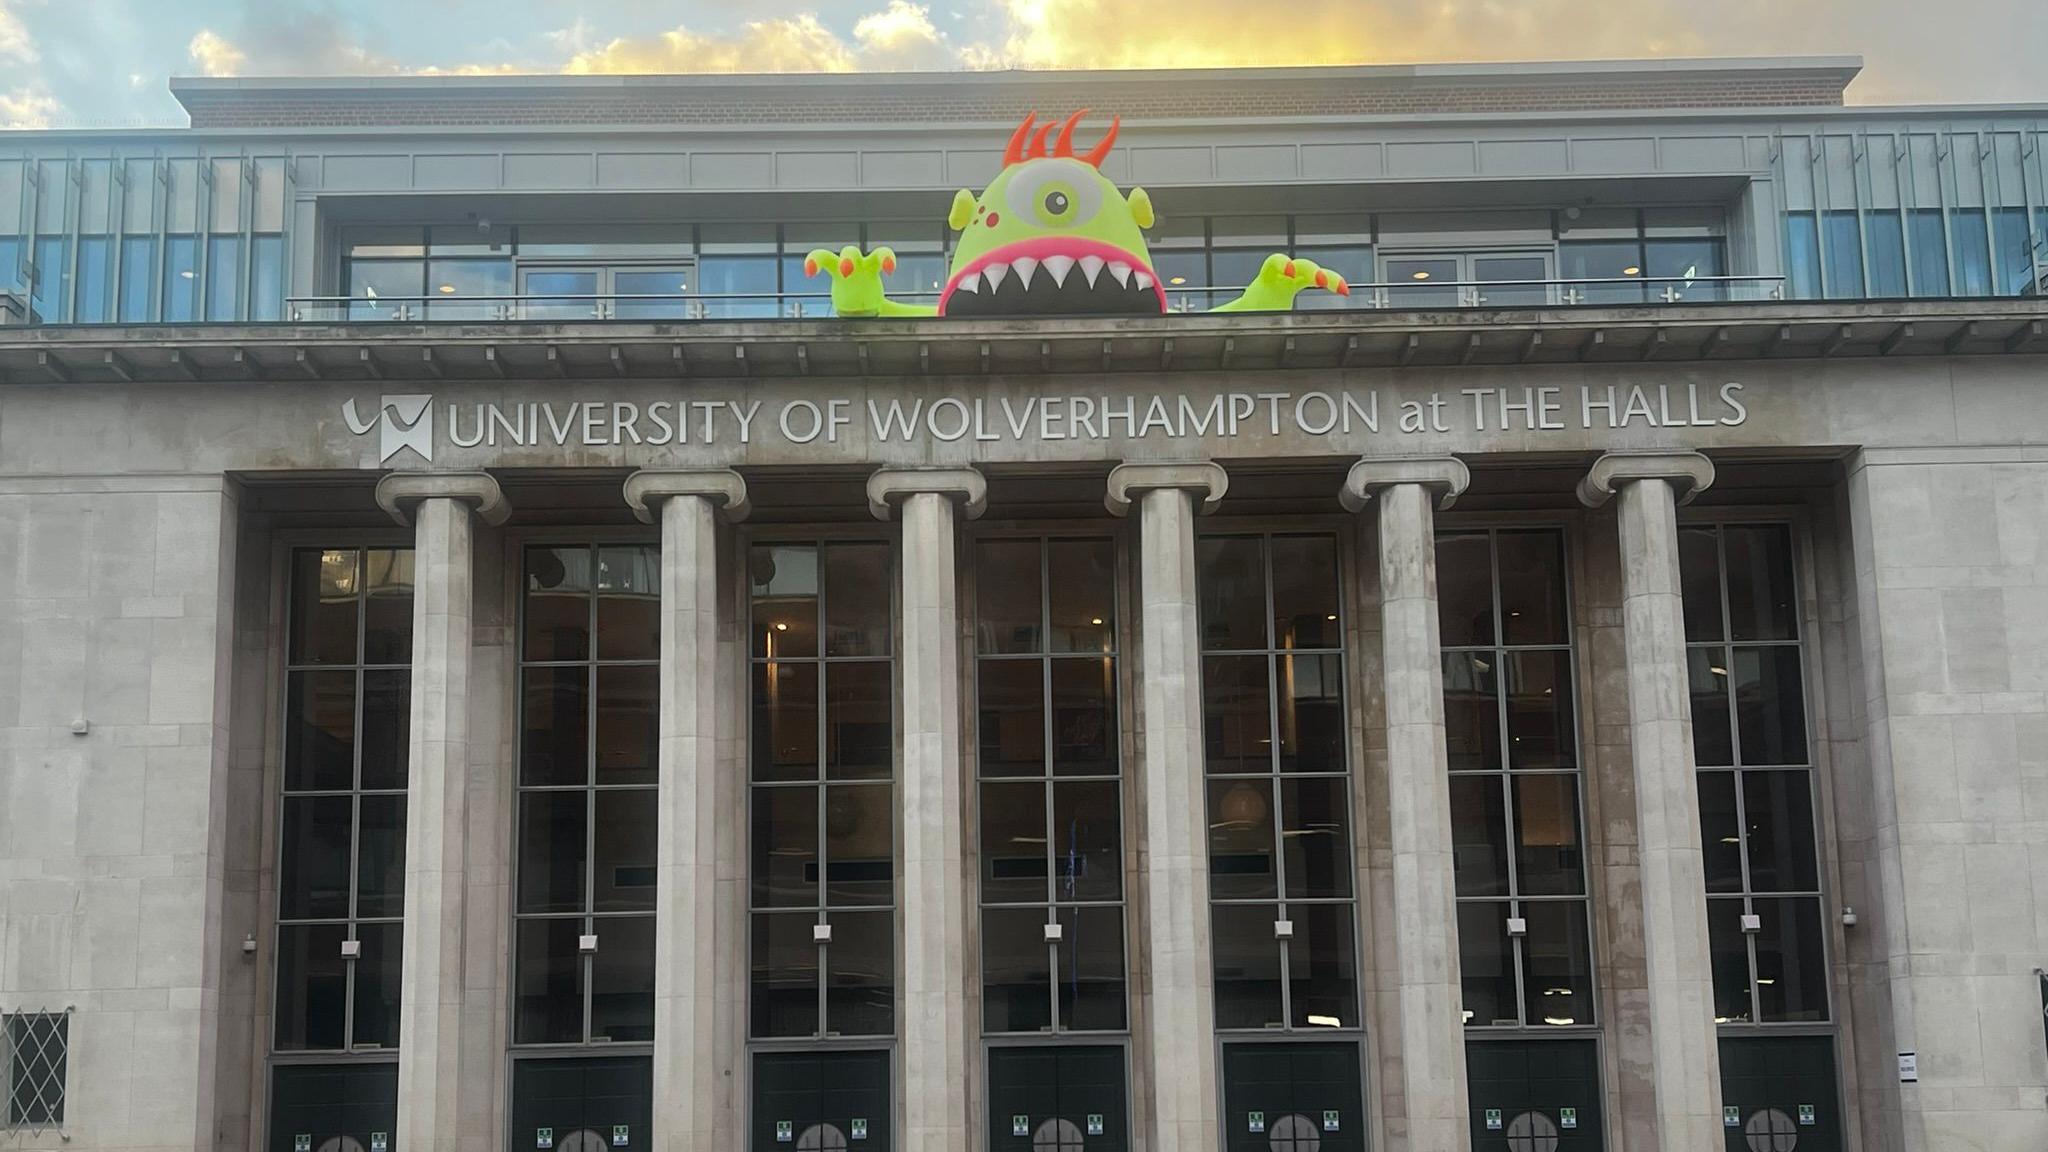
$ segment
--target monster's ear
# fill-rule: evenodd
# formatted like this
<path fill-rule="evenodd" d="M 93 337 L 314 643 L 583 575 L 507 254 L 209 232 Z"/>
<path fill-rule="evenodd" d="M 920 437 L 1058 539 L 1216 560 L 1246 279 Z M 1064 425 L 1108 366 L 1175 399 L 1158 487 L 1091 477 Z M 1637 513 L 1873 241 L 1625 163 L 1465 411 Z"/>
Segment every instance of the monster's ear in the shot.
<path fill-rule="evenodd" d="M 1126 198 L 1133 218 L 1140 228 L 1151 228 L 1155 221 L 1154 211 L 1149 196 L 1142 187 L 1133 186 Z"/>
<path fill-rule="evenodd" d="M 973 193 L 965 189 L 957 191 L 951 206 L 948 219 L 950 226 L 956 231 L 964 229 L 971 220 L 976 204 L 976 198 Z"/>

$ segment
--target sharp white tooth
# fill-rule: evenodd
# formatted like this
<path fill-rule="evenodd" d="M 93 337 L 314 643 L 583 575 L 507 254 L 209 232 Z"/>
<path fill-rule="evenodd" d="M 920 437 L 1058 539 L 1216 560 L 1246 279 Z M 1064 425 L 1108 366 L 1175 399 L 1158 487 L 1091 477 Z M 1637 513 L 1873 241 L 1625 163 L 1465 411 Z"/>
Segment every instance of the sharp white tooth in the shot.
<path fill-rule="evenodd" d="M 1029 290 L 1034 276 L 1040 265 L 1038 260 L 1031 258 L 1018 258 L 1012 262 L 1012 266 L 1019 278 L 1024 289 Z"/>
<path fill-rule="evenodd" d="M 956 291 L 978 294 L 980 288 L 981 278 L 980 273 L 976 272 L 963 277 L 955 284 Z"/>
<path fill-rule="evenodd" d="M 1061 255 L 1046 257 L 1043 263 L 1044 268 L 1054 281 L 1056 286 L 1063 287 L 1064 281 L 1074 267 L 1075 262 L 1073 258 Z"/>
<path fill-rule="evenodd" d="M 1132 272 L 1131 266 L 1121 261 L 1117 261 L 1107 264 L 1108 270 L 1120 286 L 1127 286 Z"/>
<path fill-rule="evenodd" d="M 1090 288 L 1094 287 L 1099 276 L 1105 265 L 1105 261 L 1097 256 L 1090 255 L 1080 258 L 1078 263 Z"/>
<path fill-rule="evenodd" d="M 1137 288 L 1142 291 L 1151 289 L 1154 284 L 1153 278 L 1149 275 L 1142 272 L 1135 273 L 1135 279 Z"/>
<path fill-rule="evenodd" d="M 1010 271 L 1010 265 L 1002 263 L 995 263 L 984 266 L 983 273 L 987 280 L 989 291 L 993 294 L 997 291 L 1001 283 Z"/>

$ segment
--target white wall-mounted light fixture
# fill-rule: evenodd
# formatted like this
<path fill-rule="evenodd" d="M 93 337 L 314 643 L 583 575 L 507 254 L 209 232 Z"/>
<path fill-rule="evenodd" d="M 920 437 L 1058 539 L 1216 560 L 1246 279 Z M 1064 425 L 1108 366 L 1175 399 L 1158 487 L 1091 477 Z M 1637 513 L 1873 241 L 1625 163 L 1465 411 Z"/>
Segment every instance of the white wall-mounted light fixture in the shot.
<path fill-rule="evenodd" d="M 579 952 L 592 955 L 598 951 L 598 936 L 594 934 L 580 934 L 579 939 Z"/>

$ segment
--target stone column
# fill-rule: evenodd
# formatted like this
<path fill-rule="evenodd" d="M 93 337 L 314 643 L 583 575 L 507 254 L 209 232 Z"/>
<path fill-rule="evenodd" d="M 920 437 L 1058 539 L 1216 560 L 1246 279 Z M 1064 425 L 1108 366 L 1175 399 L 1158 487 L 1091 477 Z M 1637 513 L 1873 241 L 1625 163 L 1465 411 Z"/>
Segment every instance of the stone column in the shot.
<path fill-rule="evenodd" d="M 918 469 L 879 470 L 866 485 L 871 510 L 881 520 L 900 515 L 901 704 L 903 885 L 902 1052 L 905 1151 L 952 1152 L 970 1147 L 966 1084 L 971 1026 L 967 1010 L 968 953 L 966 907 L 969 896 L 962 850 L 963 807 L 960 643 L 955 536 L 956 505 L 970 519 L 982 514 L 987 489 L 983 477 L 971 468 Z"/>
<path fill-rule="evenodd" d="M 1129 515 L 1135 505 L 1139 525 L 1141 725 L 1139 776 L 1143 800 L 1143 870 L 1150 993 L 1148 1046 L 1153 1069 L 1149 1119 L 1150 1147 L 1161 1150 L 1211 1150 L 1219 1147 L 1220 1121 L 1215 1050 L 1199 626 L 1194 535 L 1198 498 L 1202 512 L 1213 510 L 1227 490 L 1228 475 L 1214 462 L 1121 464 L 1110 473 L 1105 504 L 1114 515 Z"/>
<path fill-rule="evenodd" d="M 1377 498 L 1385 715 L 1400 1052 L 1409 1150 L 1413 1152 L 1465 1152 L 1471 1145 L 1458 944 L 1434 536 L 1434 510 L 1449 507 L 1469 483 L 1469 469 L 1455 457 L 1361 460 L 1352 467 L 1339 497 L 1348 511 L 1361 512 Z"/>
<path fill-rule="evenodd" d="M 1695 758 L 1693 747 L 1675 509 L 1713 483 L 1713 464 L 1697 452 L 1611 452 L 1598 459 L 1577 489 L 1582 503 L 1595 508 L 1617 496 L 1631 753 L 1634 774 L 1642 909 L 1653 1062 L 1651 1074 L 1660 1147 L 1672 1149 L 1718 1148 L 1724 1140 Z"/>
<path fill-rule="evenodd" d="M 624 498 L 639 519 L 662 527 L 657 822 L 657 853 L 652 1146 L 670 1152 L 717 1152 L 724 1089 L 731 1079 L 733 1057 L 717 1028 L 719 942 L 746 930 L 745 922 L 717 922 L 719 826 L 728 818 L 718 804 L 717 718 L 723 694 L 733 686 L 720 673 L 717 564 L 718 516 L 736 522 L 748 513 L 744 480 L 732 470 L 710 470 L 640 470 L 625 480 Z"/>
<path fill-rule="evenodd" d="M 501 525 L 511 513 L 494 478 L 479 473 L 391 473 L 377 484 L 376 501 L 399 523 L 415 526 L 413 642 L 409 718 L 409 775 L 406 821 L 405 917 L 402 947 L 399 1075 L 396 1146 L 415 1152 L 456 1152 L 461 1134 L 461 1035 L 466 867 L 466 768 L 468 763 L 473 584 L 473 518 Z"/>

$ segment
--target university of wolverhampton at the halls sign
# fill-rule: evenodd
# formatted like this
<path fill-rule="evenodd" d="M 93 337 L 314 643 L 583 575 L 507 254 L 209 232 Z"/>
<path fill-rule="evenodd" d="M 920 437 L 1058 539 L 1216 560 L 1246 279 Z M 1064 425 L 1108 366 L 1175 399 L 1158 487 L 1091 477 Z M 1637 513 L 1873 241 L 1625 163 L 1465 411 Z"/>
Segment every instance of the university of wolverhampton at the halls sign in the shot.
<path fill-rule="evenodd" d="M 961 315 L 972 316 L 1125 315 L 1159 314 L 1167 311 L 1167 294 L 1152 263 L 1143 231 L 1155 223 L 1151 199 L 1141 187 L 1124 194 L 1099 169 L 1117 138 L 1118 118 L 1093 150 L 1076 155 L 1072 140 L 1085 108 L 1062 122 L 1027 116 L 1008 141 L 1002 170 L 978 197 L 965 188 L 956 193 L 947 221 L 959 233 L 949 274 L 936 305 L 910 305 L 888 299 L 882 279 L 896 268 L 894 252 L 883 246 L 863 254 L 857 247 L 812 250 L 805 260 L 806 275 L 830 277 L 835 313 L 841 317 Z M 1300 291 L 1311 287 L 1349 295 L 1344 278 L 1307 260 L 1274 253 L 1242 295 L 1213 311 L 1287 311 Z"/>

